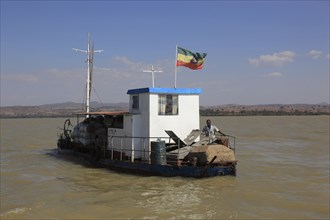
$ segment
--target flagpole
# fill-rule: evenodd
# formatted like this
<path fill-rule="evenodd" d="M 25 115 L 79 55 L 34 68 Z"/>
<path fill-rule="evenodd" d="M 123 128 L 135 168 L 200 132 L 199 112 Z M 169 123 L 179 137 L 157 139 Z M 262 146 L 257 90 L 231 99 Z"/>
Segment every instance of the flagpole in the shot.
<path fill-rule="evenodd" d="M 178 46 L 176 44 L 176 53 L 175 58 L 176 56 L 175 61 L 175 77 L 174 88 L 176 88 L 176 87 L 177 81 L 176 83 L 177 79 L 177 54 L 178 56 L 177 51 Z"/>

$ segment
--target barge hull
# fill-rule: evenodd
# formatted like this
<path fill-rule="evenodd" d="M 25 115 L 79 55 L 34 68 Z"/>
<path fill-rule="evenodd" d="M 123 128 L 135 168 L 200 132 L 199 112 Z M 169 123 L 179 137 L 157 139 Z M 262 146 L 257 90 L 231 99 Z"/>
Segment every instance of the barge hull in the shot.
<path fill-rule="evenodd" d="M 64 150 L 59 150 L 58 153 L 60 155 L 68 155 L 86 160 L 97 167 L 110 169 L 111 170 L 134 174 L 153 176 L 175 177 L 179 176 L 184 177 L 191 177 L 198 178 L 220 176 L 236 176 L 236 164 L 227 165 L 219 166 L 209 166 L 207 165 L 203 167 L 199 166 L 188 166 L 184 165 L 180 166 L 168 165 L 152 164 L 141 162 L 135 162 L 115 160 L 104 158 L 96 161 L 87 154 L 82 153 L 71 150 L 66 149 Z"/>

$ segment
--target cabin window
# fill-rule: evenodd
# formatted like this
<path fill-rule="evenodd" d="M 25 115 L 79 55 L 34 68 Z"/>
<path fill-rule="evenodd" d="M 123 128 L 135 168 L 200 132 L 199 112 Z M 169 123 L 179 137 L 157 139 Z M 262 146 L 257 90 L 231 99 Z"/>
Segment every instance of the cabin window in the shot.
<path fill-rule="evenodd" d="M 164 95 L 159 95 L 159 115 L 178 115 L 178 95 L 175 95 L 168 94 Z"/>
<path fill-rule="evenodd" d="M 134 110 L 139 109 L 139 96 L 137 95 L 133 95 L 132 98 L 132 109 L 136 109 Z"/>

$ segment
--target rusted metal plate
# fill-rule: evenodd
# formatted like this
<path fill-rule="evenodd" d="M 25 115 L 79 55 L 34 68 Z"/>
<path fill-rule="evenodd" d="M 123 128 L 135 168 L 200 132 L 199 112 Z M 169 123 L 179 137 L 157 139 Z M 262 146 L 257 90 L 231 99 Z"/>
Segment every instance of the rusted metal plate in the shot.
<path fill-rule="evenodd" d="M 78 113 L 78 115 L 126 115 L 130 113 L 127 111 L 114 111 L 112 112 L 93 112 L 85 113 L 87 112 L 82 113 Z"/>

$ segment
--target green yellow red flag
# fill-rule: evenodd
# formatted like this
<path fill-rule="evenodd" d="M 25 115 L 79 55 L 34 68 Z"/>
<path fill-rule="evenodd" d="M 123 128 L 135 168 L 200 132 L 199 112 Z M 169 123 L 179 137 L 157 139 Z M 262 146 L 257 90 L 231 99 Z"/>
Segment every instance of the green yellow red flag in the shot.
<path fill-rule="evenodd" d="M 207 53 L 194 53 L 189 50 L 184 49 L 180 47 L 177 47 L 177 59 L 176 66 L 184 66 L 194 70 L 197 70 L 202 69 Z"/>

